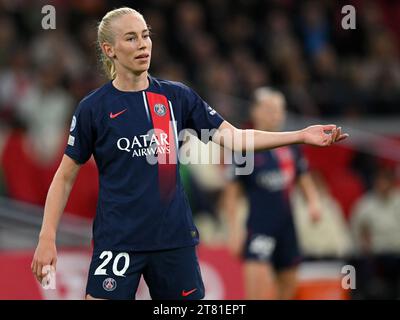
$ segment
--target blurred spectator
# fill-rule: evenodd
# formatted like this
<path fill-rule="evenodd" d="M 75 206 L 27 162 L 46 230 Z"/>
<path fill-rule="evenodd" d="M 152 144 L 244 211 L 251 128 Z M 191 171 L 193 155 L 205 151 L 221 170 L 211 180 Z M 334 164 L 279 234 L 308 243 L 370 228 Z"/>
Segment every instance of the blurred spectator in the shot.
<path fill-rule="evenodd" d="M 376 173 L 373 189 L 362 197 L 356 204 L 351 215 L 351 224 L 357 249 L 360 254 L 393 254 L 400 255 L 400 191 L 395 186 L 395 178 L 393 169 L 382 168 Z"/>
<path fill-rule="evenodd" d="M 10 125 L 14 122 L 16 114 L 16 108 L 28 93 L 33 85 L 30 70 L 29 56 L 26 55 L 26 48 L 21 46 L 13 49 L 8 53 L 8 65 L 0 70 L 0 117 L 1 121 Z"/>
<path fill-rule="evenodd" d="M 314 56 L 318 54 L 320 50 L 324 48 L 328 44 L 329 40 L 329 24 L 327 19 L 325 15 L 319 2 L 313 1 L 308 1 L 303 5 L 302 12 L 302 16 L 301 23 L 304 40 L 305 47 L 306 51 L 309 55 Z"/>
<path fill-rule="evenodd" d="M 354 207 L 354 211 L 351 217 L 351 225 L 358 256 L 355 262 L 360 271 L 358 281 L 361 285 L 362 297 L 367 298 L 400 299 L 400 191 L 395 186 L 395 178 L 393 169 L 382 168 L 376 173 L 373 190 L 361 198 Z"/>
<path fill-rule="evenodd" d="M 60 146 L 64 141 L 66 124 L 69 122 L 70 112 L 72 105 L 72 99 L 69 93 L 60 86 L 61 74 L 55 65 L 50 64 L 42 67 L 38 73 L 37 83 L 33 85 L 24 97 L 20 101 L 17 107 L 17 113 L 18 117 L 25 125 L 33 151 L 32 156 L 37 157 L 44 163 L 51 162 L 58 153 Z"/>
<path fill-rule="evenodd" d="M 353 1 L 358 13 L 357 29 L 344 32 L 340 25 L 340 5 L 331 2 L 257 1 L 200 1 L 194 0 L 175 3 L 169 0 L 152 0 L 140 4 L 138 9 L 143 11 L 153 29 L 154 47 L 151 73 L 155 76 L 168 74 L 197 88 L 206 97 L 222 93 L 246 99 L 254 88 L 265 85 L 273 85 L 283 90 L 288 99 L 288 109 L 305 115 L 340 115 L 349 112 L 347 106 L 352 106 L 352 113 L 359 111 L 396 113 L 400 100 L 400 80 L 399 43 L 394 16 L 400 7 L 393 1 Z M 3 44 L 0 50 L 0 68 L 2 68 L 0 86 L 3 95 L 13 91 L 4 88 L 10 85 L 9 68 L 5 65 L 15 65 L 18 56 L 15 52 L 22 42 L 26 45 L 22 48 L 25 62 L 19 62 L 25 72 L 37 68 L 33 73 L 34 77 L 43 65 L 56 63 L 59 71 L 63 75 L 66 87 L 76 89 L 82 82 L 82 78 L 94 88 L 98 83 L 93 74 L 99 74 L 94 47 L 96 19 L 108 8 L 122 5 L 123 1 L 90 1 L 56 2 L 58 17 L 56 30 L 45 30 L 31 27 L 40 21 L 40 1 L 31 1 L 27 11 L 20 3 L 4 4 L 4 12 L 0 18 L 0 39 Z M 233 115 L 236 123 L 243 121 L 248 117 L 248 108 L 228 107 L 230 101 L 224 103 L 224 99 L 214 99 L 223 106 L 225 116 Z M 0 102 L 2 111 L 16 101 Z M 172 68 L 178 68 L 176 75 Z M 82 92 L 76 98 L 81 99 Z"/>
<path fill-rule="evenodd" d="M 6 60 L 7 56 L 12 49 L 13 46 L 15 46 L 15 42 L 13 40 L 16 36 L 16 27 L 14 22 L 11 17 L 8 17 L 4 15 L 5 16 L 0 16 L 0 43 L 2 43 L 2 46 L 0 48 L 0 67 L 6 65 Z"/>
<path fill-rule="evenodd" d="M 319 108 L 321 114 L 332 115 L 343 113 L 349 98 L 349 90 L 344 86 L 339 74 L 340 68 L 337 62 L 337 57 L 333 48 L 329 46 L 326 46 L 319 49 L 319 51 L 314 55 L 312 68 L 313 76 L 316 81 L 311 86 L 312 93 Z"/>
<path fill-rule="evenodd" d="M 85 66 L 85 59 L 80 49 L 76 43 L 76 38 L 71 38 L 71 35 L 60 27 L 56 28 L 58 29 L 39 34 L 32 43 L 32 47 L 31 52 L 34 65 L 41 67 L 47 65 L 57 66 L 57 69 L 64 72 L 71 78 L 78 78 L 88 66 Z"/>

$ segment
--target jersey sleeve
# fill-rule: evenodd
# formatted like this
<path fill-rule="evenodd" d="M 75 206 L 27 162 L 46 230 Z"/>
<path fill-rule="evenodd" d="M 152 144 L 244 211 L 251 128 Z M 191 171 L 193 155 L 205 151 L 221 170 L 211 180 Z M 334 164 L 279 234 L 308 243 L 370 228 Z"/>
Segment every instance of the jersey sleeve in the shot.
<path fill-rule="evenodd" d="M 202 129 L 210 130 L 218 128 L 224 120 L 214 109 L 210 106 L 193 90 L 188 87 L 183 85 L 183 93 L 184 123 L 184 128 L 188 129 L 192 129 L 196 131 L 197 136 L 202 142 L 206 143 L 211 139 L 212 135 L 206 137 L 202 137 L 201 132 Z"/>
<path fill-rule="evenodd" d="M 85 103 L 81 102 L 78 106 L 72 118 L 69 137 L 66 148 L 64 153 L 76 161 L 80 164 L 83 164 L 88 161 L 92 154 L 94 149 L 94 134 L 92 117 L 90 107 Z"/>

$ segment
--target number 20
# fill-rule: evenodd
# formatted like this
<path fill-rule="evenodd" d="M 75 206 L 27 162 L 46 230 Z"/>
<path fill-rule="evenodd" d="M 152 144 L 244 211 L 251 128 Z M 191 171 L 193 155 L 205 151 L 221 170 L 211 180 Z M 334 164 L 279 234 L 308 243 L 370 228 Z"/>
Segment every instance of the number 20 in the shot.
<path fill-rule="evenodd" d="M 130 259 L 128 253 L 124 252 L 120 252 L 114 259 L 112 270 L 115 275 L 125 277 L 125 273 L 129 266 Z M 110 251 L 103 251 L 100 256 L 100 259 L 105 259 L 95 271 L 94 275 L 107 275 L 106 269 L 103 268 L 109 263 L 113 256 L 112 252 Z M 125 261 L 125 263 L 122 269 L 123 270 L 118 270 L 117 268 L 119 260 L 123 257 Z"/>

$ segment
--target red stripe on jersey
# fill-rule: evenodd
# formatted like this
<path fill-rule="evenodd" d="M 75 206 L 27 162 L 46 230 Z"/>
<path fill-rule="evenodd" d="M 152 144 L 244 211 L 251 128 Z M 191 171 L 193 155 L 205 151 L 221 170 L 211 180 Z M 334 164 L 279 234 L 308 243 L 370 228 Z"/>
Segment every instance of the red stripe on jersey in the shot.
<path fill-rule="evenodd" d="M 150 92 L 146 92 L 148 103 L 154 129 L 154 133 L 160 143 L 160 149 L 169 149 L 169 152 L 160 152 L 161 150 L 157 153 L 158 164 L 159 182 L 161 199 L 166 200 L 170 200 L 175 192 L 176 186 L 177 163 L 176 152 L 176 148 L 172 123 L 170 110 L 167 98 L 163 95 Z"/>

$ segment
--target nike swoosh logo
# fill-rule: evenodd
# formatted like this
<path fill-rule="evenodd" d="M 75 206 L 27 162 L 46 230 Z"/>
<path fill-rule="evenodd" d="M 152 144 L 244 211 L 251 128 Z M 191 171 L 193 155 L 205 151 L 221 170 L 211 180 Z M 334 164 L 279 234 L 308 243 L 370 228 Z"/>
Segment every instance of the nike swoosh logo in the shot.
<path fill-rule="evenodd" d="M 191 294 L 197 290 L 197 288 L 195 288 L 189 291 L 182 290 L 182 296 L 185 297 L 189 296 Z"/>
<path fill-rule="evenodd" d="M 113 119 L 117 117 L 126 111 L 128 109 L 125 109 L 121 111 L 115 114 L 114 115 L 111 111 L 110 114 L 110 118 Z"/>

